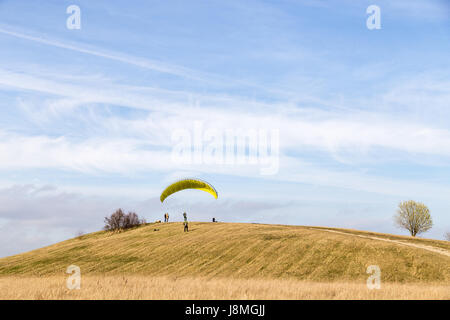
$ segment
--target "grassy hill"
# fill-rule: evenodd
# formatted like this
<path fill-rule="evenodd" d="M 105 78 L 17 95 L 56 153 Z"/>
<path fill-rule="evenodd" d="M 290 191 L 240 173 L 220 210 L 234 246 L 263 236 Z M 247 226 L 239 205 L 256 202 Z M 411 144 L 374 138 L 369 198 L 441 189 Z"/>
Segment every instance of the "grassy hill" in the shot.
<path fill-rule="evenodd" d="M 150 224 L 119 233 L 101 231 L 65 241 L 33 251 L 0 259 L 0 276 L 45 276 L 62 275 L 68 266 L 74 264 L 80 267 L 84 275 L 142 275 L 180 277 L 233 278 L 242 279 L 292 279 L 316 281 L 365 281 L 368 276 L 365 271 L 369 265 L 377 265 L 381 268 L 383 280 L 387 282 L 439 282 L 448 283 L 450 279 L 450 256 L 423 249 L 402 245 L 398 242 L 418 244 L 450 252 L 450 242 L 421 239 L 351 230 L 333 229 L 335 232 L 321 228 L 294 226 L 227 223 L 195 223 L 190 223 L 190 233 L 184 233 L 182 223 Z M 397 243 L 361 237 L 368 236 L 397 241 Z"/>

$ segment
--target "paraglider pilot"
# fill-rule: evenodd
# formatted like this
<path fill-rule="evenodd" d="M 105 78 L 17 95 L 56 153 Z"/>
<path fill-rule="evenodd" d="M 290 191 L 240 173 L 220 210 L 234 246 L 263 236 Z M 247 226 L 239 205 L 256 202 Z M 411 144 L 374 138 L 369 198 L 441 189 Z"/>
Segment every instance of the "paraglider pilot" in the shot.
<path fill-rule="evenodd" d="M 184 221 L 184 232 L 188 232 L 188 225 L 187 216 L 186 212 L 183 213 Z"/>

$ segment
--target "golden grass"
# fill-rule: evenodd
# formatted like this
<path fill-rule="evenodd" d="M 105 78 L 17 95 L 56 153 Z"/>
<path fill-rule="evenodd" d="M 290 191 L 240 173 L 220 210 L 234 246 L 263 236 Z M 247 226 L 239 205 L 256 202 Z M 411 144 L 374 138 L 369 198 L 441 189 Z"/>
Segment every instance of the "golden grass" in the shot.
<path fill-rule="evenodd" d="M 330 232 L 310 227 L 229 223 L 194 223 L 190 223 L 190 233 L 184 233 L 182 223 L 150 224 L 128 231 L 114 234 L 103 231 L 86 235 L 79 239 L 75 238 L 23 254 L 0 259 L 0 276 L 62 276 L 69 265 L 75 264 L 80 267 L 84 276 L 136 276 L 202 278 L 221 278 L 257 280 L 274 280 L 292 279 L 305 281 L 363 283 L 367 278 L 366 270 L 369 265 L 378 265 L 381 269 L 382 281 L 388 283 L 450 283 L 450 257 L 418 248 L 346 234 Z M 435 241 L 413 239 L 414 243 L 423 243 L 429 246 Z M 439 241 L 439 248 L 445 248 L 449 245 L 444 241 Z M 402 241 L 409 241 L 409 237 L 401 237 Z M 377 237 L 390 237 L 378 233 Z"/>
<path fill-rule="evenodd" d="M 333 230 L 357 235 L 368 236 L 373 236 L 391 240 L 400 241 L 413 244 L 417 244 L 436 247 L 441 249 L 450 250 L 450 241 L 446 241 L 433 239 L 422 238 L 418 236 L 416 237 L 400 235 L 396 235 L 376 232 L 370 231 L 364 231 L 352 229 L 333 228 L 323 227 L 311 227 L 319 230 L 322 229 L 329 230 Z"/>
<path fill-rule="evenodd" d="M 183 278 L 136 276 L 82 276 L 81 289 L 70 290 L 66 289 L 66 277 L 50 276 L 52 277 L 0 277 L 0 299 L 135 299 L 167 300 L 200 299 L 216 299 L 220 300 L 237 299 L 251 300 L 256 299 L 289 299 L 335 299 L 339 300 L 352 299 L 450 299 L 450 286 L 441 284 L 406 284 L 382 283 L 380 290 L 369 290 L 364 283 L 358 282 L 316 282 L 281 279 L 258 279 L 260 280 L 193 278 Z"/>

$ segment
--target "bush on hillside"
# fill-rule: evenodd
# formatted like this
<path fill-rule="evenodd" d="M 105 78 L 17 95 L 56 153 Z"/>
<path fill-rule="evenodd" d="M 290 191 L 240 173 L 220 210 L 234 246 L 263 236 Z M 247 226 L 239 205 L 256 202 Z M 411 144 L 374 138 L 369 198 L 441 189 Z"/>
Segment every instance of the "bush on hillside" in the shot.
<path fill-rule="evenodd" d="M 104 221 L 105 223 L 104 229 L 110 231 L 120 230 L 132 228 L 146 223 L 144 219 L 140 219 L 135 212 L 130 212 L 127 214 L 124 213 L 122 209 L 118 209 L 109 217 L 105 217 Z"/>

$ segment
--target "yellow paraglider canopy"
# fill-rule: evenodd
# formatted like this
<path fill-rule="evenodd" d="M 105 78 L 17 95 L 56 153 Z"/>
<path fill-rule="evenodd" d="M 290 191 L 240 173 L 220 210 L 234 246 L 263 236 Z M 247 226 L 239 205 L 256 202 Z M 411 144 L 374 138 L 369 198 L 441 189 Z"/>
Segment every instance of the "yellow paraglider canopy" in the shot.
<path fill-rule="evenodd" d="M 196 179 L 184 179 L 176 182 L 172 184 L 165 188 L 160 197 L 160 201 L 163 202 L 166 198 L 172 194 L 182 190 L 189 189 L 195 189 L 204 191 L 209 193 L 217 199 L 218 198 L 218 194 L 214 187 L 208 183 L 202 180 Z"/>

